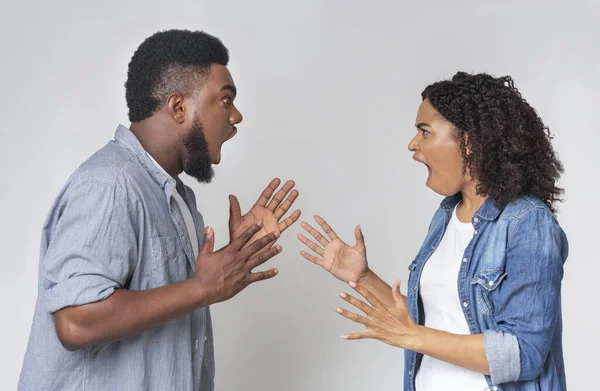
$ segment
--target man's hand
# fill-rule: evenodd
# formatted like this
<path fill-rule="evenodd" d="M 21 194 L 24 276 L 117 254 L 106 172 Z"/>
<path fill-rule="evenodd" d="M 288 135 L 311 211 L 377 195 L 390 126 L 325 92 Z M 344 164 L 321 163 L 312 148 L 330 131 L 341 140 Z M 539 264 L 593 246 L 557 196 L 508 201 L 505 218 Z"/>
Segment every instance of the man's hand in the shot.
<path fill-rule="evenodd" d="M 251 238 L 264 229 L 259 224 L 254 224 L 228 245 L 216 252 L 213 251 L 214 245 L 214 231 L 210 228 L 206 229 L 203 244 L 197 259 L 196 272 L 191 279 L 197 283 L 198 288 L 210 292 L 210 302 L 215 303 L 228 300 L 252 283 L 274 277 L 279 272 L 274 268 L 260 272 L 251 271 L 282 251 L 281 246 L 272 247 L 275 241 L 280 236 L 279 232 L 272 232 L 248 244 Z"/>
<path fill-rule="evenodd" d="M 229 195 L 230 205 L 230 217 L 229 221 L 230 243 L 232 243 L 244 232 L 250 228 L 253 224 L 262 224 L 261 228 L 247 243 L 244 247 L 247 247 L 259 238 L 264 236 L 271 232 L 275 232 L 280 234 L 297 221 L 301 214 L 300 210 L 296 210 L 288 218 L 282 219 L 294 202 L 300 193 L 296 189 L 292 190 L 295 185 L 294 181 L 287 181 L 283 187 L 273 196 L 281 182 L 279 178 L 274 178 L 258 199 L 249 212 L 242 216 L 239 201 L 234 195 Z M 268 250 L 273 244 L 258 252 L 258 254 Z"/>

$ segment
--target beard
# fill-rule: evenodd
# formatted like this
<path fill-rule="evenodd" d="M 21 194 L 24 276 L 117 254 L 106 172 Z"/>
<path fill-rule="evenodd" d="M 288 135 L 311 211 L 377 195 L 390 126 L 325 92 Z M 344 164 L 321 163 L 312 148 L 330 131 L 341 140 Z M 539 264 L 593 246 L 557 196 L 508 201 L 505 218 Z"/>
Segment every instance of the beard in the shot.
<path fill-rule="evenodd" d="M 212 167 L 212 162 L 208 153 L 208 147 L 200 120 L 196 117 L 193 122 L 191 130 L 184 140 L 184 144 L 188 154 L 187 159 L 185 163 L 184 172 L 202 183 L 210 183 L 214 175 L 214 171 Z"/>

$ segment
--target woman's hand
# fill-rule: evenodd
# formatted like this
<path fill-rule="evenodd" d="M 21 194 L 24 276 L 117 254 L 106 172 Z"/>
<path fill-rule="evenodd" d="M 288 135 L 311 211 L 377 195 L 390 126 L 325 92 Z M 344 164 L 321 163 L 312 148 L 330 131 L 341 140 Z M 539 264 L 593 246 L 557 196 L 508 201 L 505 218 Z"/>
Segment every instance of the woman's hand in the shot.
<path fill-rule="evenodd" d="M 360 315 L 343 309 L 338 307 L 336 311 L 343 316 L 357 323 L 365 325 L 366 329 L 360 332 L 344 335 L 341 337 L 350 340 L 369 338 L 376 339 L 391 345 L 403 348 L 407 348 L 412 338 L 416 336 L 420 326 L 416 324 L 409 313 L 406 303 L 406 296 L 402 295 L 400 291 L 400 284 L 397 280 L 392 287 L 392 296 L 394 300 L 393 305 L 387 305 L 382 302 L 366 288 L 351 281 L 350 285 L 355 290 L 371 304 L 370 305 L 346 293 L 340 293 L 340 296 L 346 301 L 363 312 L 366 316 Z"/>
<path fill-rule="evenodd" d="M 337 278 L 347 283 L 351 281 L 360 281 L 367 276 L 369 270 L 366 255 L 366 248 L 363 233 L 358 225 L 355 230 L 356 242 L 356 246 L 350 246 L 341 240 L 325 220 L 315 215 L 315 219 L 329 238 L 324 237 L 321 233 L 305 222 L 301 223 L 302 227 L 315 239 L 317 243 L 307 238 L 303 234 L 298 234 L 298 239 L 317 254 L 319 258 L 301 250 L 301 255 L 308 260 L 322 267 Z"/>

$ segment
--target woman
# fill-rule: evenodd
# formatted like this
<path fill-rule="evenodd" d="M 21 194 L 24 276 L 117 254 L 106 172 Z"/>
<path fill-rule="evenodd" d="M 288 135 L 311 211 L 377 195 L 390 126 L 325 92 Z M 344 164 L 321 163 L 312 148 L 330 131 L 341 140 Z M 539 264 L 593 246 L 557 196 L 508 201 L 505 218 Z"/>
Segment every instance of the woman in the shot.
<path fill-rule="evenodd" d="M 446 390 L 566 390 L 561 338 L 562 328 L 560 296 L 564 262 L 568 252 L 567 238 L 554 217 L 554 206 L 563 191 L 556 183 L 563 169 L 551 145 L 549 132 L 534 110 L 521 96 L 510 77 L 496 78 L 486 74 L 467 74 L 459 71 L 451 80 L 434 83 L 424 90 L 416 121 L 417 133 L 408 146 L 415 160 L 426 165 L 429 172 L 427 186 L 437 193 L 446 196 L 432 220 L 425 240 L 410 267 L 407 296 L 401 294 L 399 280 L 390 287 L 368 267 L 364 238 L 358 225 L 355 232 L 357 244 L 352 247 L 341 241 L 324 219 L 315 217 L 328 239 L 304 221 L 302 225 L 315 240 L 297 237 L 318 256 L 300 252 L 305 258 L 322 266 L 337 278 L 350 284 L 369 304 L 346 293 L 339 295 L 366 315 L 337 308 L 341 315 L 367 327 L 364 331 L 341 337 L 348 339 L 374 338 L 405 350 L 404 389 L 408 391 Z"/>

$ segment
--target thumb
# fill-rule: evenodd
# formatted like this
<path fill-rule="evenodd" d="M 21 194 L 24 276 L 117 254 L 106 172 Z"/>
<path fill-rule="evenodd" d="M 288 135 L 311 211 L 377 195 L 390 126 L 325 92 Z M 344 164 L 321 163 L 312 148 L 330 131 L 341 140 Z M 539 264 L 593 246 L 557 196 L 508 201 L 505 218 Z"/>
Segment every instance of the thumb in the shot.
<path fill-rule="evenodd" d="M 200 255 L 208 255 L 213 253 L 214 251 L 214 232 L 211 227 L 206 227 L 203 241 L 202 246 L 200 251 Z"/>
<path fill-rule="evenodd" d="M 356 229 L 355 230 L 356 244 L 357 250 L 358 248 L 361 252 L 366 253 L 366 247 L 363 233 L 362 232 L 360 225 L 357 225 Z"/>
<path fill-rule="evenodd" d="M 400 287 L 400 281 L 396 280 L 392 288 L 392 295 L 396 304 L 398 304 L 405 305 L 406 301 L 405 302 L 405 297 L 401 294 Z"/>
<path fill-rule="evenodd" d="M 229 224 L 230 232 L 238 226 L 240 222 L 241 218 L 241 208 L 238 200 L 236 196 L 231 194 L 230 196 L 229 194 L 230 209 Z M 233 240 L 236 238 L 231 238 L 229 239 Z"/>

